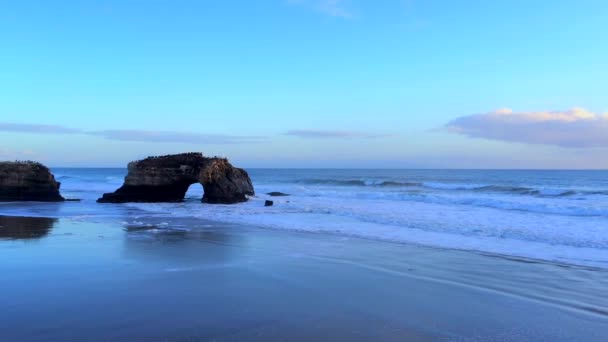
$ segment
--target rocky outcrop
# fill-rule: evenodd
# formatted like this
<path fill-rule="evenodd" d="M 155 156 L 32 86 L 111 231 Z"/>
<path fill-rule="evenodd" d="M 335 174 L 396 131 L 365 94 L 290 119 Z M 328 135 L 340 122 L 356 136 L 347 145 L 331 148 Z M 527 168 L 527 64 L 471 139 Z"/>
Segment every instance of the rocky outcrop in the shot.
<path fill-rule="evenodd" d="M 204 190 L 203 202 L 229 204 L 247 201 L 247 196 L 254 195 L 254 188 L 246 171 L 232 166 L 225 158 L 213 158 L 205 157 L 200 153 L 186 153 L 157 157 L 150 157 L 142 160 L 129 163 L 128 172 L 123 185 L 113 193 L 106 193 L 97 202 L 104 203 L 149 202 L 177 202 L 182 201 L 190 185 L 200 183 Z"/>
<path fill-rule="evenodd" d="M 198 179 L 204 188 L 203 202 L 212 203 L 232 203 L 243 202 L 247 200 L 246 196 L 250 196 L 254 195 L 254 189 L 248 173 L 244 169 L 235 168 L 229 163 L 227 159 L 219 158 L 213 158 L 208 160 L 202 168 Z"/>
<path fill-rule="evenodd" d="M 60 183 L 56 181 L 54 177 L 48 168 L 41 164 L 36 162 L 27 161 L 25 162 L 0 162 L 0 201 L 35 201 L 54 202 L 65 201 L 59 191 Z"/>

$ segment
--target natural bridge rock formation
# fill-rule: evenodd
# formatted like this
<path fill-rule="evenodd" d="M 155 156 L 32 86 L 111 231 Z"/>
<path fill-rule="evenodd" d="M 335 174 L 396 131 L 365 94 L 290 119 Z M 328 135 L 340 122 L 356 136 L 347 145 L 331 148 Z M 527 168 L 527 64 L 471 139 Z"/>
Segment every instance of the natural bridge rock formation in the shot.
<path fill-rule="evenodd" d="M 197 183 L 202 184 L 204 191 L 203 202 L 228 204 L 246 201 L 248 195 L 254 195 L 253 185 L 246 171 L 232 166 L 227 159 L 203 157 L 202 153 L 186 153 L 157 157 L 149 157 L 142 160 L 129 163 L 128 172 L 123 185 L 113 193 L 106 193 L 97 202 L 104 203 L 149 202 L 177 202 L 182 201 L 190 185 Z"/>
<path fill-rule="evenodd" d="M 40 163 L 29 161 L 24 162 L 0 162 L 0 201 L 35 201 L 54 202 L 65 201 L 59 192 L 60 183 L 56 181 L 49 169 Z"/>

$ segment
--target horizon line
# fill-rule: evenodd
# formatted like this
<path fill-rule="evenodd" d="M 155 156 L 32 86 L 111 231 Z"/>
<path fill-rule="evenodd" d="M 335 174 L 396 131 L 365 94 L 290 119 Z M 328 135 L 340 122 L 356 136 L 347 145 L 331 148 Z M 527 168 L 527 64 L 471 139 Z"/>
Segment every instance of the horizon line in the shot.
<path fill-rule="evenodd" d="M 435 171 L 439 170 L 466 171 L 473 171 L 477 170 L 486 171 L 608 171 L 608 168 L 482 168 L 448 168 L 410 167 L 382 167 L 378 168 L 360 167 L 239 167 L 241 168 L 253 170 L 272 170 L 270 169 L 279 170 L 431 170 Z M 49 168 L 62 169 L 72 168 L 73 169 L 126 169 L 128 166 L 48 166 Z"/>

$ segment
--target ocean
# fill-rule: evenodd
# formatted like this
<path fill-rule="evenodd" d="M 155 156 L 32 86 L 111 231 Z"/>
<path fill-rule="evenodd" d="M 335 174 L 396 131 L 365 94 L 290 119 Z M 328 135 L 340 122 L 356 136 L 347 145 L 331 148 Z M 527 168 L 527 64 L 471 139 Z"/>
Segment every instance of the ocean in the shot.
<path fill-rule="evenodd" d="M 321 233 L 443 248 L 463 250 L 603 268 L 608 268 L 608 171 L 474 170 L 262 169 L 248 169 L 257 193 L 249 202 L 235 205 L 209 205 L 200 202 L 203 190 L 199 184 L 192 185 L 183 203 L 151 203 L 99 204 L 95 202 L 103 193 L 113 191 L 121 185 L 126 172 L 124 168 L 54 168 L 53 172 L 61 185 L 62 196 L 77 199 L 81 202 L 49 203 L 0 203 L 0 215 L 45 216 L 81 221 L 102 222 L 112 221 L 125 225 L 144 225 L 174 218 L 194 218 L 273 229 Z M 270 197 L 265 193 L 277 190 L 291 195 L 286 197 Z M 264 207 L 265 199 L 274 200 L 274 207 Z"/>

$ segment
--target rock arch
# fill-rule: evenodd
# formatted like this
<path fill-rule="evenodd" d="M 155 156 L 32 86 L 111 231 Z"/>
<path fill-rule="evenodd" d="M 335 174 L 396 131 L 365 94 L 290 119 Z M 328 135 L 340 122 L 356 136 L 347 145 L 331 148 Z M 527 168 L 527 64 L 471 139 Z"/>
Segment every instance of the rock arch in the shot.
<path fill-rule="evenodd" d="M 233 167 L 225 158 L 213 158 L 205 157 L 200 153 L 185 153 L 156 157 L 149 157 L 139 161 L 135 161 L 128 164 L 128 173 L 122 186 L 114 192 L 105 194 L 97 201 L 101 203 L 150 202 L 177 202 L 182 201 L 189 187 L 195 183 L 200 183 L 203 187 L 204 193 L 202 202 L 230 204 L 247 201 L 247 196 L 254 195 L 254 189 L 248 174 L 245 170 Z"/>

